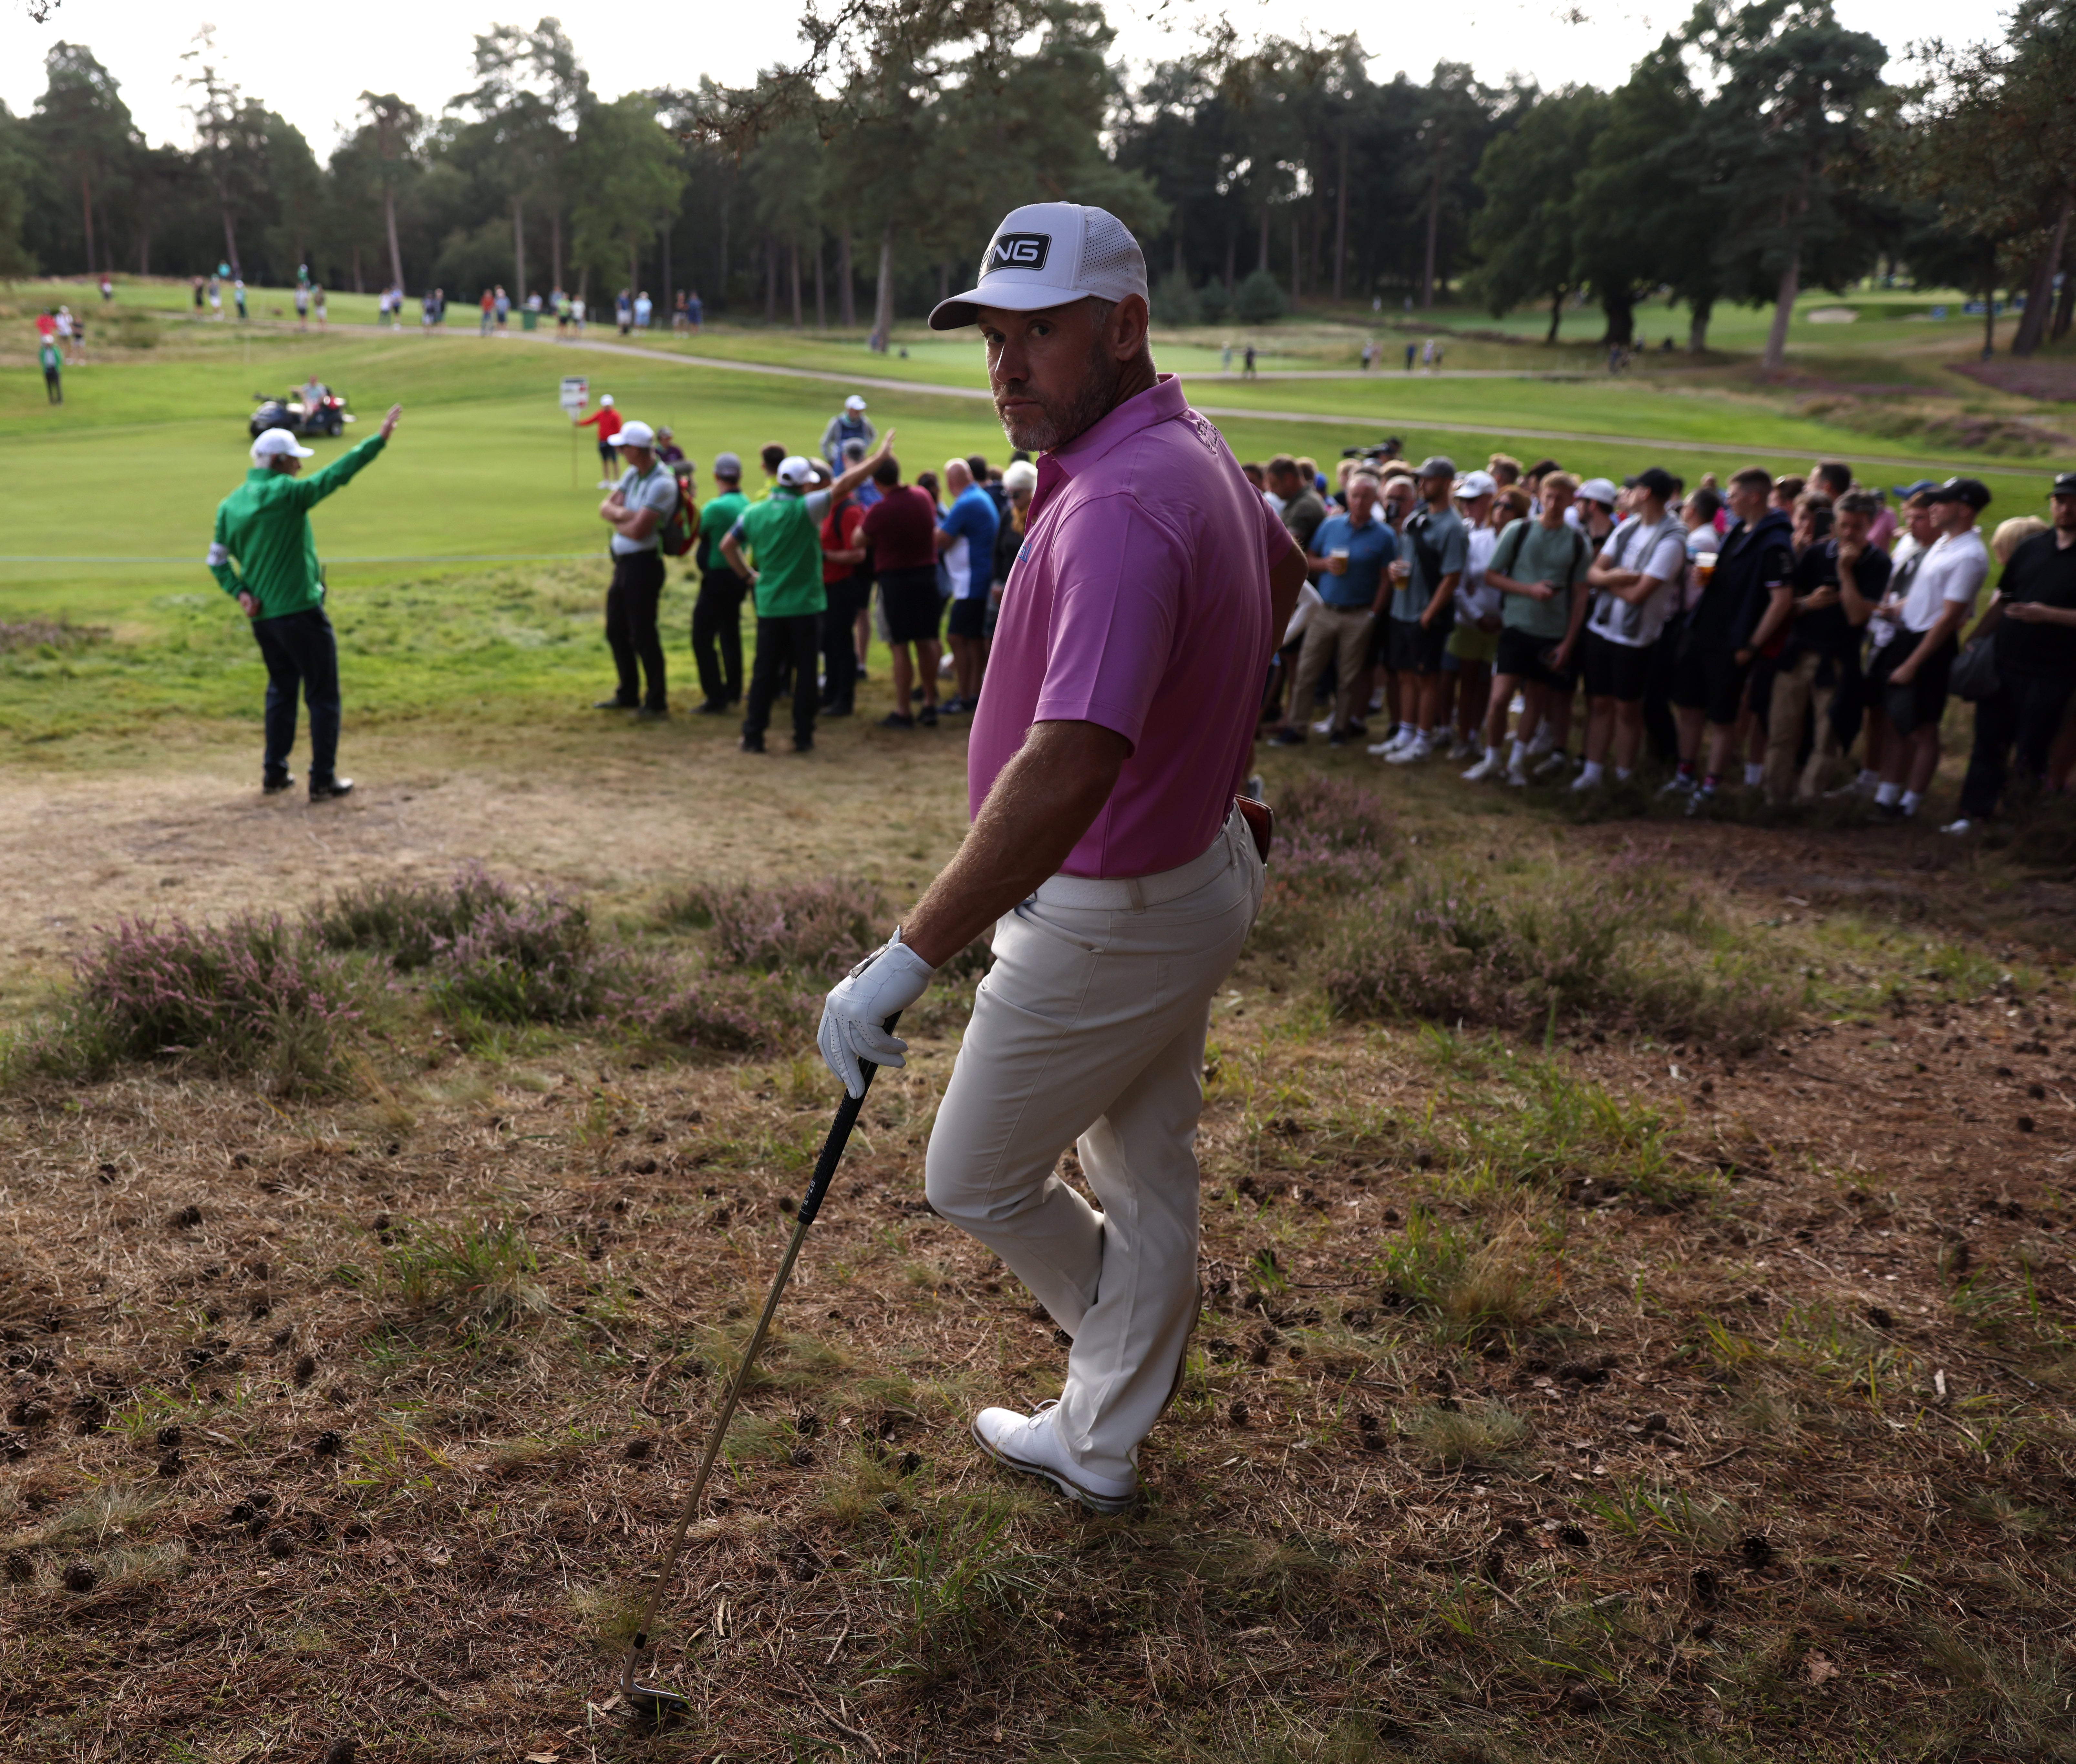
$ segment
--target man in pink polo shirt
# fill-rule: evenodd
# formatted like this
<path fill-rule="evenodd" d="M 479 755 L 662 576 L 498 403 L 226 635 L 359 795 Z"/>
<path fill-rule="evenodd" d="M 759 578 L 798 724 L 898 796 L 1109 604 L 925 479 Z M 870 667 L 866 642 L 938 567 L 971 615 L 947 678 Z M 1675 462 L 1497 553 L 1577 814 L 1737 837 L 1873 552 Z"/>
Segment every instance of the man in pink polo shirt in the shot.
<path fill-rule="evenodd" d="M 976 287 L 935 309 L 932 328 L 981 327 L 997 409 L 1011 444 L 1042 454 L 1024 544 L 1006 586 L 987 679 L 969 738 L 969 834 L 893 937 L 829 994 L 818 1040 L 825 1060 L 856 1094 L 862 1059 L 899 1066 L 904 1045 L 882 1025 L 925 990 L 936 967 L 993 926 L 993 953 L 928 1149 L 925 1189 L 933 1209 L 997 1251 L 1073 1340 L 1061 1398 L 1031 1414 L 990 1407 L 973 1424 L 983 1449 L 1102 1512 L 1123 1511 L 1136 1496 L 1138 1446 L 1175 1393 L 1198 1306 L 1197 1128 L 1209 1002 L 1238 955 L 1261 901 L 1264 863 L 1234 799 L 1247 771 L 1264 673 L 1304 579 L 1304 559 L 1213 428 L 1151 358 L 1144 259 L 1128 230 L 1103 210 L 1056 202 L 1012 210 L 992 239 Z M 1073 1144 L 1100 1212 L 1056 1173 Z"/>

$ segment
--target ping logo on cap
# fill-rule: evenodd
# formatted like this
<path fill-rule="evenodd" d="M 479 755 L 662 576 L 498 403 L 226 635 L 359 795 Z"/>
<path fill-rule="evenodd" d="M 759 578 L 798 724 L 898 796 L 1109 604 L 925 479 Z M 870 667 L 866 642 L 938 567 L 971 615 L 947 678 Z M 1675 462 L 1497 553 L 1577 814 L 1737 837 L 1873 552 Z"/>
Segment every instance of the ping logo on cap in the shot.
<path fill-rule="evenodd" d="M 1001 235 L 992 243 L 982 272 L 983 276 L 1003 269 L 1042 270 L 1046 263 L 1051 242 L 1051 235 L 1020 233 Z"/>

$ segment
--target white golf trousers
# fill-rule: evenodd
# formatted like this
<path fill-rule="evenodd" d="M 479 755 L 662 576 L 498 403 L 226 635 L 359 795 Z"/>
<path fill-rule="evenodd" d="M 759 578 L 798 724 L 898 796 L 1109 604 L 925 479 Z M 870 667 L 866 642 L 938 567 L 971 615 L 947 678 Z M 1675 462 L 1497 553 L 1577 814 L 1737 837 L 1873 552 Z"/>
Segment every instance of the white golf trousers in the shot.
<path fill-rule="evenodd" d="M 1210 999 L 1235 962 L 1260 905 L 1265 872 L 1245 823 L 1235 812 L 1204 854 L 1175 870 L 1127 881 L 1054 877 L 995 926 L 993 967 L 983 982 L 927 1148 L 926 1193 L 936 1211 L 994 1250 L 1073 1339 L 1057 1434 L 1081 1466 L 1097 1476 L 1129 1482 L 1136 1474 L 1137 1450 L 1169 1397 L 1196 1306 L 1199 1175 L 1194 1147 L 1202 1106 L 1202 1067 Z M 1101 1212 L 1055 1173 L 1062 1152 L 1072 1143 Z"/>

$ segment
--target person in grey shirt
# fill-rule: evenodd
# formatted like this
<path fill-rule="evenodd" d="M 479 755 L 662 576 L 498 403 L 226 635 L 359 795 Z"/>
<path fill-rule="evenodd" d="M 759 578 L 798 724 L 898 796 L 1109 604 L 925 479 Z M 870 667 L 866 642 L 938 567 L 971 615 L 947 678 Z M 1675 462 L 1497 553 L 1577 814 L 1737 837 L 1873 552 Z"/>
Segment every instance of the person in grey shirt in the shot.
<path fill-rule="evenodd" d="M 868 452 L 876 438 L 876 429 L 866 416 L 866 404 L 862 396 L 854 393 L 846 397 L 842 409 L 826 425 L 820 443 L 821 455 L 829 466 L 832 476 L 843 471 L 843 450 L 846 443 L 853 440 L 862 442 Z"/>
<path fill-rule="evenodd" d="M 1443 723 L 1443 658 L 1454 623 L 1454 594 L 1468 560 L 1468 529 L 1452 505 L 1456 471 L 1451 459 L 1437 455 L 1425 459 L 1414 475 L 1422 505 L 1406 520 L 1391 574 L 1394 586 L 1389 608 L 1389 664 L 1399 678 L 1401 726 L 1392 738 L 1370 749 L 1391 764 L 1409 764 L 1426 759 L 1447 736 Z"/>
<path fill-rule="evenodd" d="M 675 510 L 679 493 L 673 472 L 656 457 L 656 437 L 650 425 L 639 421 L 626 422 L 612 439 L 626 467 L 617 484 L 599 508 L 599 517 L 612 529 L 609 545 L 614 569 L 605 606 L 605 633 L 619 678 L 615 696 L 598 702 L 594 708 L 634 711 L 642 719 L 659 719 L 668 716 L 664 654 L 658 623 L 665 574 L 658 531 Z M 645 697 L 640 687 L 646 674 L 648 690 Z"/>

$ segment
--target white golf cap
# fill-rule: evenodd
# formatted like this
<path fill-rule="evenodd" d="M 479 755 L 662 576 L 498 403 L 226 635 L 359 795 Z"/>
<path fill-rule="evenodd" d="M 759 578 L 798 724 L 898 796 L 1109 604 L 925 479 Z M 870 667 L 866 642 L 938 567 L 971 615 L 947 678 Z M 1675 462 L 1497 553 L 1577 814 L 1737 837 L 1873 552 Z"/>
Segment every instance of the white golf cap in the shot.
<path fill-rule="evenodd" d="M 1022 312 L 1040 310 L 1090 297 L 1115 302 L 1131 294 L 1148 297 L 1148 278 L 1143 252 L 1131 234 L 1115 217 L 1102 209 L 1066 202 L 1029 204 L 1014 210 L 1000 222 L 986 249 L 975 288 L 937 304 L 928 321 L 934 330 L 973 325 L 982 305 Z"/>
<path fill-rule="evenodd" d="M 653 450 L 656 443 L 656 435 L 650 425 L 641 421 L 636 420 L 625 422 L 610 440 L 610 445 L 617 446 L 633 446 Z"/>
<path fill-rule="evenodd" d="M 778 469 L 777 479 L 781 485 L 795 488 L 805 487 L 815 482 L 816 473 L 814 463 L 803 456 L 793 455 L 783 459 Z"/>
<path fill-rule="evenodd" d="M 1496 493 L 1497 487 L 1495 479 L 1488 472 L 1482 470 L 1474 470 L 1464 475 L 1457 484 L 1455 494 L 1459 498 L 1470 499 Z"/>
<path fill-rule="evenodd" d="M 613 406 L 614 401 L 613 396 L 610 394 L 602 394 L 600 401 L 601 408 Z"/>
<path fill-rule="evenodd" d="M 312 457 L 313 450 L 301 446 L 290 430 L 276 427 L 266 430 L 253 441 L 250 450 L 251 455 L 256 462 L 280 456 Z"/>
<path fill-rule="evenodd" d="M 1593 501 L 1610 508 L 1618 500 L 1619 492 L 1612 481 L 1604 477 L 1597 477 L 1587 480 L 1580 486 L 1576 494 L 1580 499 Z"/>
<path fill-rule="evenodd" d="M 866 401 L 859 395 L 854 393 L 845 398 L 844 408 L 848 411 L 862 412 L 867 408 Z"/>

